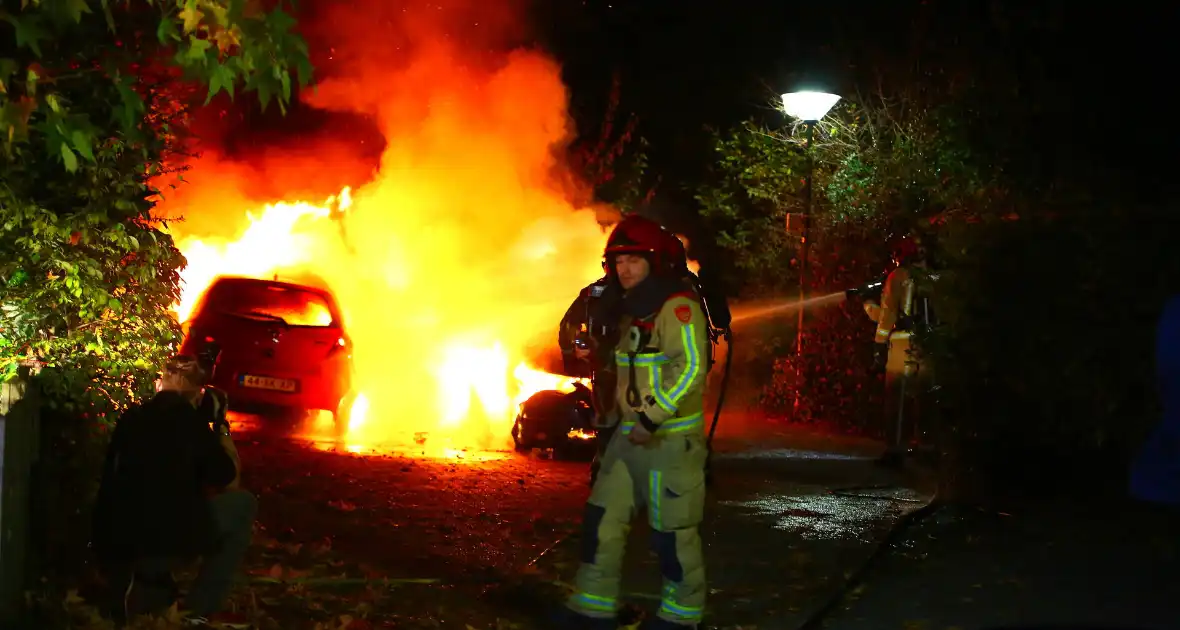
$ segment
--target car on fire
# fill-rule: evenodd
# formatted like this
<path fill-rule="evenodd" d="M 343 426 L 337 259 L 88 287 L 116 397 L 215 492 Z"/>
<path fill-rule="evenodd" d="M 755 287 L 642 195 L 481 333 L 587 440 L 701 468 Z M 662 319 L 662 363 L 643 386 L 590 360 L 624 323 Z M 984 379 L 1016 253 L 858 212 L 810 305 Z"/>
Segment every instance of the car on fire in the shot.
<path fill-rule="evenodd" d="M 591 390 L 582 383 L 574 381 L 573 391 L 543 390 L 534 394 L 522 403 L 512 429 L 512 436 L 516 449 L 523 452 L 534 448 L 553 449 L 555 453 L 562 455 L 573 455 L 583 447 L 593 443 L 595 432 L 593 425 L 594 410 Z"/>
<path fill-rule="evenodd" d="M 185 335 L 181 352 L 197 355 L 206 344 L 216 343 L 221 350 L 211 384 L 228 392 L 231 408 L 268 408 L 297 412 L 325 410 L 334 415 L 338 432 L 346 429 L 353 372 L 351 342 L 343 326 L 341 311 L 333 295 L 326 290 L 285 282 L 237 277 L 220 277 L 212 283 L 195 306 L 192 317 L 182 325 Z"/>

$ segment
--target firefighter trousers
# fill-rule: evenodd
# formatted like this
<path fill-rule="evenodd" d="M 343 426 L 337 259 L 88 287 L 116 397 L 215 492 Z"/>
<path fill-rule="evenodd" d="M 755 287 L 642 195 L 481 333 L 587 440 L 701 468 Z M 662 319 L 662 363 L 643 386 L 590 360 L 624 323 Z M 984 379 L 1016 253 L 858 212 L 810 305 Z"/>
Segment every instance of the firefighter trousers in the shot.
<path fill-rule="evenodd" d="M 907 336 L 899 339 L 891 339 L 885 376 L 884 419 L 887 446 L 892 451 L 905 451 L 912 440 L 930 440 L 931 426 L 924 414 L 928 413 L 925 393 L 930 387 L 929 370 L 912 351 L 911 341 Z"/>
<path fill-rule="evenodd" d="M 654 436 L 646 445 L 634 445 L 628 440 L 629 423 L 625 422 L 620 430 L 616 431 L 603 455 L 600 469 L 585 509 L 583 524 L 581 563 L 576 579 L 576 591 L 567 602 L 569 608 L 585 616 L 612 619 L 617 614 L 624 551 L 633 520 L 638 510 L 645 506 L 652 532 L 652 544 L 658 556 L 663 585 L 658 617 L 675 624 L 692 625 L 699 623 L 703 614 L 706 595 L 705 571 L 699 528 L 703 515 L 705 495 L 704 469 L 707 452 L 702 429 Z"/>

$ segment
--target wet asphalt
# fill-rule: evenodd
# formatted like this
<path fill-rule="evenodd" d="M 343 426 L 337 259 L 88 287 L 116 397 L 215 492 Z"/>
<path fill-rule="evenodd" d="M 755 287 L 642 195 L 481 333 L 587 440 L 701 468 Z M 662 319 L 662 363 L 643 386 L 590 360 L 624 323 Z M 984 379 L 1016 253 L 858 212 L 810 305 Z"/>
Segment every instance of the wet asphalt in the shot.
<path fill-rule="evenodd" d="M 427 579 L 475 589 L 526 574 L 550 584 L 570 584 L 576 568 L 579 518 L 587 494 L 588 463 L 507 452 L 434 452 L 414 444 L 372 451 L 350 452 L 347 447 L 246 427 L 235 433 L 244 468 L 243 484 L 259 496 L 259 524 L 264 535 L 283 543 L 313 543 L 393 577 Z M 900 516 L 923 505 L 926 498 L 910 481 L 875 468 L 866 455 L 823 453 L 813 442 L 793 449 L 791 436 L 719 443 L 707 516 L 702 528 L 711 591 L 709 622 L 718 627 L 797 628 L 861 565 Z M 641 521 L 632 531 L 623 586 L 633 604 L 650 610 L 660 590 L 657 562 L 647 543 L 649 533 Z"/>

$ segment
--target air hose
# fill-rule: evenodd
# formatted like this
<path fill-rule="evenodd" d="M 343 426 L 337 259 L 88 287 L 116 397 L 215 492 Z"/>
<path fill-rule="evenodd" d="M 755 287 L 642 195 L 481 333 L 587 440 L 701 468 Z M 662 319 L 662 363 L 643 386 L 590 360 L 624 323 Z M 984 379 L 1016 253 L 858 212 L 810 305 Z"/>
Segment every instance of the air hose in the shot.
<path fill-rule="evenodd" d="M 712 445 L 725 399 L 733 356 L 732 329 L 724 328 L 717 337 L 725 339 L 727 347 L 725 365 L 723 369 L 717 403 L 706 441 L 706 452 L 705 477 L 707 486 L 712 484 L 711 458 L 713 453 Z"/>
<path fill-rule="evenodd" d="M 733 356 L 733 351 L 732 331 L 727 328 L 720 332 L 719 337 L 725 339 L 727 347 L 726 361 L 723 370 L 718 398 L 713 418 L 711 424 L 706 443 L 711 453 L 711 446 L 719 420 L 723 406 L 729 378 L 730 374 L 730 368 Z"/>

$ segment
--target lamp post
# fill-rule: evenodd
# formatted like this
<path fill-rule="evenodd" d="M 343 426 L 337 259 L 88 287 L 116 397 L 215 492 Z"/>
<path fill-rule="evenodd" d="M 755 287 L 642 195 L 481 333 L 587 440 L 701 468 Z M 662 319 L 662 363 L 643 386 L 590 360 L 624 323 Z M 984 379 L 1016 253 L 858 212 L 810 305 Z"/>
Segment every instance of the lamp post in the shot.
<path fill-rule="evenodd" d="M 801 120 L 806 126 L 806 137 L 807 171 L 805 183 L 806 197 L 806 207 L 801 226 L 801 239 L 799 277 L 799 300 L 796 348 L 797 356 L 796 369 L 801 371 L 804 318 L 805 282 L 806 278 L 809 242 L 808 235 L 810 220 L 813 209 L 813 190 L 812 183 L 814 162 L 812 148 L 812 142 L 815 124 L 825 116 L 840 99 L 837 95 L 813 91 L 799 91 L 782 94 L 784 110 L 788 116 Z M 796 397 L 796 407 L 799 401 Z"/>

